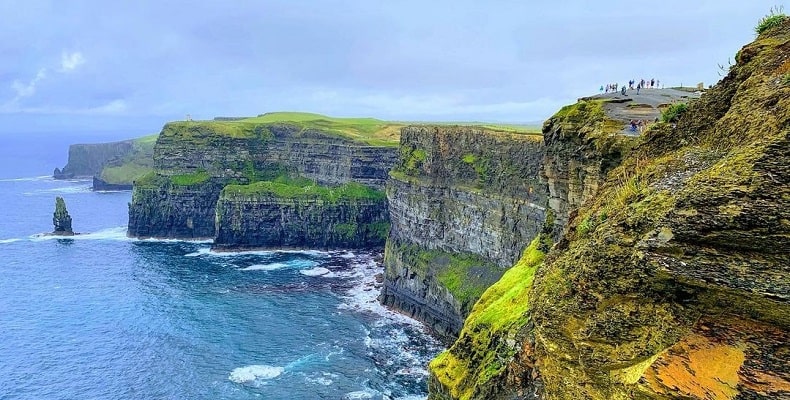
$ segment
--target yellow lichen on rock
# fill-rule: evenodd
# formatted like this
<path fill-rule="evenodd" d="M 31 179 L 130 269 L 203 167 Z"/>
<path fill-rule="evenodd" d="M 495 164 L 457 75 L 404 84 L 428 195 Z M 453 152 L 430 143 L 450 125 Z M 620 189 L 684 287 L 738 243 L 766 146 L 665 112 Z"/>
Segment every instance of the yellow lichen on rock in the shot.
<path fill-rule="evenodd" d="M 718 343 L 698 334 L 692 334 L 673 346 L 652 365 L 646 372 L 645 379 L 650 388 L 656 393 L 668 395 L 679 395 L 702 399 L 733 399 L 738 393 L 737 386 L 739 382 L 738 371 L 746 358 L 740 344 Z"/>

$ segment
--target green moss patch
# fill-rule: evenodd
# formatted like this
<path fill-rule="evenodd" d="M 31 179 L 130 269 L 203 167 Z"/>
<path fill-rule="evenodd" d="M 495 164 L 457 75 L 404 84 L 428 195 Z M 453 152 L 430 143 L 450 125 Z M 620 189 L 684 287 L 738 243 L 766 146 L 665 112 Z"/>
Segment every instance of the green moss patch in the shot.
<path fill-rule="evenodd" d="M 170 178 L 171 183 L 178 186 L 188 186 L 197 185 L 205 182 L 209 180 L 210 176 L 207 171 L 201 169 L 193 173 L 173 175 Z"/>
<path fill-rule="evenodd" d="M 430 363 L 430 370 L 435 378 L 454 399 L 468 399 L 485 395 L 479 392 L 484 389 L 490 380 L 501 376 L 517 349 L 514 344 L 517 333 L 527 320 L 528 298 L 536 269 L 543 261 L 544 253 L 539 250 L 541 237 L 536 237 L 523 253 L 521 259 L 496 282 L 485 291 L 474 306 L 465 323 L 459 338 L 451 348 L 441 354 Z"/>
<path fill-rule="evenodd" d="M 385 193 L 358 183 L 352 182 L 336 187 L 331 187 L 314 184 L 312 181 L 304 179 L 282 179 L 274 181 L 261 181 L 246 185 L 227 185 L 223 191 L 223 196 L 231 197 L 251 197 L 271 196 L 280 198 L 320 200 L 331 203 L 336 203 L 340 201 L 358 201 L 362 200 L 381 201 L 386 199 Z"/>

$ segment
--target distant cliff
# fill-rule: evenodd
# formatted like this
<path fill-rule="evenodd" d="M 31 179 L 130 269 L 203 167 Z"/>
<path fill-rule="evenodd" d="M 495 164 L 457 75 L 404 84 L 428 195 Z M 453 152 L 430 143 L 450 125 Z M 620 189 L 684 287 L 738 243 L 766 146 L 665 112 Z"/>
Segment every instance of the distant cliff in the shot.
<path fill-rule="evenodd" d="M 381 191 L 398 154 L 395 145 L 351 136 L 357 130 L 339 131 L 334 127 L 349 127 L 332 121 L 263 122 L 248 120 L 185 122 L 169 123 L 163 128 L 154 150 L 154 173 L 136 181 L 129 210 L 129 235 L 139 237 L 216 238 L 216 248 L 291 247 L 352 247 L 381 246 L 387 230 L 386 203 Z M 263 217 L 268 222 L 263 230 L 260 221 Z M 352 190 L 348 185 L 353 182 L 359 185 Z M 320 225 L 304 226 L 308 223 Z"/>
<path fill-rule="evenodd" d="M 550 212 L 542 232 L 501 279 L 490 287 L 474 306 L 455 344 L 431 363 L 430 399 L 663 399 L 670 398 L 725 399 L 790 398 L 790 262 L 790 33 L 790 19 L 786 19 L 740 50 L 728 75 L 680 115 L 675 124 L 655 124 L 640 138 L 623 138 L 620 123 L 609 118 L 604 100 L 586 100 L 560 110 L 544 125 L 545 157 L 543 175 L 550 192 Z"/>
<path fill-rule="evenodd" d="M 383 302 L 427 323 L 437 332 L 451 338 L 458 334 L 464 319 L 474 303 L 487 287 L 498 279 L 506 269 L 516 261 L 524 247 L 541 229 L 545 217 L 546 189 L 537 176 L 544 157 L 541 136 L 480 128 L 441 126 L 416 126 L 404 128 L 401 135 L 400 158 L 390 175 L 387 191 L 392 226 L 385 253 L 385 284 L 382 294 Z"/>
<path fill-rule="evenodd" d="M 53 174 L 54 179 L 68 179 L 78 177 L 93 177 L 93 190 L 131 190 L 133 181 L 151 172 L 153 167 L 153 147 L 158 135 L 152 135 L 118 142 L 91 144 L 78 144 L 70 146 L 68 164 L 61 170 L 56 168 Z"/>
<path fill-rule="evenodd" d="M 54 179 L 68 179 L 78 177 L 92 177 L 101 173 L 102 170 L 109 161 L 125 157 L 133 151 L 133 140 L 127 140 L 118 142 L 91 144 L 74 144 L 69 147 L 68 161 L 63 170 L 56 168 L 53 174 Z"/>

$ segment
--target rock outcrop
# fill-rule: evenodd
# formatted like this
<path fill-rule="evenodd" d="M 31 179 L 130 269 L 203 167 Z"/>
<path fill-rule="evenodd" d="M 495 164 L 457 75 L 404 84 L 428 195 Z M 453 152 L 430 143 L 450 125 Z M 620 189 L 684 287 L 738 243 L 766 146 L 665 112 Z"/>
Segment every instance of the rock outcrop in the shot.
<path fill-rule="evenodd" d="M 270 235 L 265 239 L 250 228 L 236 225 L 224 226 L 225 222 L 244 220 L 262 213 L 285 212 L 286 203 L 278 204 L 267 196 L 259 197 L 261 204 L 252 204 L 253 197 L 243 198 L 230 196 L 230 191 L 218 214 L 217 204 L 224 187 L 230 184 L 247 184 L 291 176 L 309 180 L 315 185 L 330 187 L 355 182 L 376 189 L 383 189 L 388 173 L 397 156 L 397 149 L 392 146 L 375 146 L 336 134 L 330 130 L 315 129 L 294 124 L 268 123 L 250 123 L 243 121 L 170 122 L 163 128 L 154 150 L 154 173 L 135 182 L 132 201 L 129 210 L 129 235 L 136 237 L 195 238 L 213 238 L 221 231 L 220 246 L 233 246 L 231 239 L 240 241 L 239 246 L 275 246 Z M 350 224 L 354 221 L 326 220 L 332 224 Z M 215 223 L 217 215 L 226 218 L 220 218 L 221 226 Z M 248 234 L 253 236 L 243 238 L 240 234 Z M 338 208 L 332 213 L 343 213 Z M 310 212 L 319 212 L 314 207 Z M 292 204 L 291 211 L 298 205 Z"/>
<path fill-rule="evenodd" d="M 384 193 L 358 184 L 348 184 L 338 187 L 330 188 L 281 184 L 270 182 L 261 182 L 251 185 L 229 185 L 223 189 L 216 207 L 216 236 L 213 247 L 220 250 L 270 248 L 307 248 L 320 249 L 343 248 L 349 249 L 383 247 L 389 228 L 389 217 Z"/>
<path fill-rule="evenodd" d="M 454 338 L 474 303 L 488 286 L 497 280 L 508 266 L 516 261 L 527 243 L 538 234 L 545 216 L 546 189 L 537 177 L 543 158 L 541 136 L 505 132 L 479 128 L 442 126 L 416 126 L 404 128 L 401 134 L 400 160 L 390 175 L 387 191 L 392 226 L 385 253 L 385 282 L 381 297 L 382 302 L 425 322 L 444 338 Z"/>
<path fill-rule="evenodd" d="M 656 124 L 634 143 L 616 136 L 621 127 L 610 125 L 598 101 L 584 101 L 560 111 L 544 127 L 547 149 L 544 176 L 551 190 L 550 208 L 557 217 L 548 219 L 543 232 L 511 270 L 480 298 L 454 345 L 431 363 L 430 397 L 434 399 L 662 399 L 666 398 L 725 399 L 790 398 L 790 318 L 790 92 L 790 19 L 764 33 L 740 51 L 727 77 L 691 104 L 675 125 Z M 552 248 L 550 237 L 560 238 Z"/>
<path fill-rule="evenodd" d="M 117 142 L 92 144 L 74 144 L 69 146 L 68 161 L 65 167 L 61 170 L 56 168 L 53 174 L 54 179 L 68 179 L 80 177 L 92 177 L 101 173 L 105 165 L 110 161 L 125 157 L 133 151 L 134 145 L 134 140 L 126 140 Z"/>
<path fill-rule="evenodd" d="M 54 229 L 52 234 L 60 236 L 70 236 L 74 235 L 72 228 L 72 219 L 67 210 L 64 199 L 61 197 L 56 197 L 55 208 L 53 216 L 53 221 Z"/>

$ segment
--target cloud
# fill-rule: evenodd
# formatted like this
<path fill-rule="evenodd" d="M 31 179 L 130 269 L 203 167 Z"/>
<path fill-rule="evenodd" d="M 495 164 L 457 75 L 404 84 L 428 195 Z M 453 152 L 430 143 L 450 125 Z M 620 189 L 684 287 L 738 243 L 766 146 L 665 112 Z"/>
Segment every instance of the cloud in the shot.
<path fill-rule="evenodd" d="M 44 67 L 39 69 L 35 76 L 29 82 L 25 83 L 17 79 L 12 82 L 10 86 L 16 92 L 16 96 L 7 103 L 3 108 L 8 109 L 19 108 L 15 106 L 21 99 L 31 97 L 36 93 L 38 85 L 44 80 L 51 77 L 48 68 Z M 80 51 L 71 52 L 63 51 L 61 55 L 60 69 L 55 70 L 56 73 L 63 74 L 73 71 L 86 62 L 85 58 Z"/>
<path fill-rule="evenodd" d="M 17 94 L 15 99 L 13 100 L 14 102 L 22 98 L 32 96 L 36 91 L 36 87 L 38 83 L 47 77 L 47 72 L 46 68 L 40 68 L 35 77 L 26 84 L 23 83 L 18 80 L 13 81 L 11 88 L 16 91 Z"/>
<path fill-rule="evenodd" d="M 64 51 L 61 56 L 61 72 L 69 72 L 74 70 L 80 66 L 86 61 L 81 52 L 71 52 L 71 53 Z"/>

